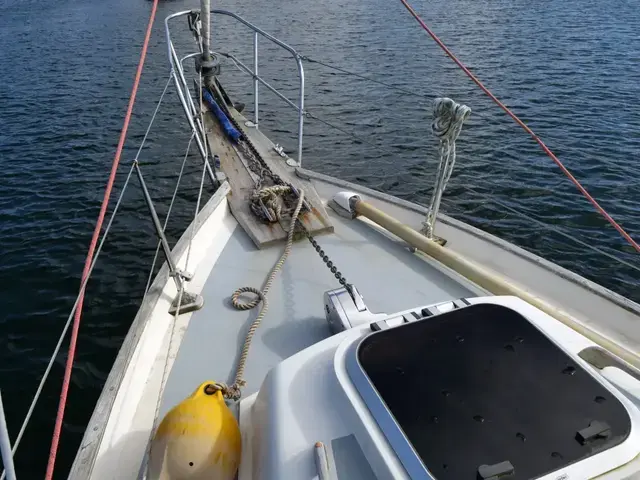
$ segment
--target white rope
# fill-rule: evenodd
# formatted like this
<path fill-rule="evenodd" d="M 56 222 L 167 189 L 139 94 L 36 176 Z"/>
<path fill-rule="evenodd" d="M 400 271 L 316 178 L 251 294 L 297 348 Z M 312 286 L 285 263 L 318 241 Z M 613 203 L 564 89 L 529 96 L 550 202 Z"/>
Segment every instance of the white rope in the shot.
<path fill-rule="evenodd" d="M 436 182 L 421 233 L 425 234 L 428 238 L 432 238 L 435 223 L 442 195 L 451 176 L 456 158 L 456 141 L 461 131 L 463 123 L 470 115 L 471 109 L 465 105 L 461 105 L 448 98 L 438 98 L 434 101 L 432 132 L 439 140 L 439 153 L 440 161 L 436 175 Z"/>

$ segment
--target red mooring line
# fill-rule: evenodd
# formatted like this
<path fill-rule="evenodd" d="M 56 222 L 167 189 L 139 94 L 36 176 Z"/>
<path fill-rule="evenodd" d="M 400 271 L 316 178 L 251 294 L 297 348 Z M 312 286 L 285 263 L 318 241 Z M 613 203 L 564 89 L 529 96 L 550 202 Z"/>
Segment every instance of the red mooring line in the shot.
<path fill-rule="evenodd" d="M 608 213 L 590 194 L 563 164 L 531 128 L 530 128 L 492 93 L 452 52 L 426 24 L 420 17 L 407 0 L 400 0 L 406 8 L 422 27 L 440 47 L 464 72 L 469 78 L 521 127 L 539 144 L 542 149 L 556 164 L 561 170 L 595 208 L 624 238 L 637 252 L 640 252 L 640 246 Z"/>
<path fill-rule="evenodd" d="M 82 285 L 87 277 L 101 230 L 111 194 L 126 137 L 145 60 L 159 0 L 154 0 L 138 65 L 124 121 L 108 181 L 105 190 L 100 211 L 90 244 L 83 270 L 81 284 Z M 53 475 L 68 392 L 74 360 L 85 290 L 83 288 L 79 294 L 79 300 L 75 313 L 62 387 L 46 472 L 46 480 L 51 480 Z"/>

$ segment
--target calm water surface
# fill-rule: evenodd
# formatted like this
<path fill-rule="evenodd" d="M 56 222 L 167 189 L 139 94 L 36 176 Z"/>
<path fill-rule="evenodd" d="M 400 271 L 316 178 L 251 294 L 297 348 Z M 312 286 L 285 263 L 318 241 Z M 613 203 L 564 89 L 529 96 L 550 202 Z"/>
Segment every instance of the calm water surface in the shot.
<path fill-rule="evenodd" d="M 386 0 L 224 0 L 216 4 L 240 13 L 309 56 L 378 78 L 424 95 L 410 95 L 341 75 L 314 64 L 307 65 L 307 99 L 309 111 L 358 135 L 348 136 L 310 119 L 305 130 L 305 166 L 419 202 L 427 202 L 436 167 L 434 141 L 429 132 L 432 97 L 447 95 L 470 106 L 474 111 L 459 141 L 458 165 L 445 196 L 444 211 L 520 245 L 638 301 L 638 272 L 585 249 L 487 200 L 488 196 L 637 265 L 637 256 L 599 216 L 532 141 L 482 95 L 440 51 L 396 1 Z M 0 62 L 3 72 L 0 93 L 0 266 L 0 379 L 10 430 L 15 435 L 73 302 L 129 94 L 150 7 L 146 0 L 0 0 Z M 640 11 L 632 0 L 543 0 L 416 0 L 414 5 L 439 35 L 493 91 L 531 125 L 602 204 L 636 238 L 640 237 L 640 162 L 640 32 Z M 102 386 L 141 299 L 156 242 L 138 185 L 131 185 L 88 290 L 58 464 L 60 477 L 69 468 Z M 161 216 L 165 216 L 189 135 L 174 90 L 170 90 L 141 158 L 147 181 Z M 197 1 L 166 1 L 161 4 L 118 182 L 119 188 L 168 75 L 161 20 L 171 12 L 196 6 Z M 21 478 L 43 478 L 65 357 L 60 356 L 16 459 Z M 293 155 L 295 148 L 295 115 L 264 91 L 261 126 Z M 192 154 L 169 228 L 170 240 L 174 243 L 193 215 L 200 174 L 200 159 Z M 286 92 L 295 93 L 295 65 L 283 53 L 264 46 L 261 73 Z M 215 48 L 234 53 L 250 63 L 250 36 L 223 19 L 215 25 Z M 232 96 L 251 104 L 251 83 L 230 64 L 225 64 L 223 78 Z M 186 30 L 175 36 L 184 53 L 192 41 Z"/>

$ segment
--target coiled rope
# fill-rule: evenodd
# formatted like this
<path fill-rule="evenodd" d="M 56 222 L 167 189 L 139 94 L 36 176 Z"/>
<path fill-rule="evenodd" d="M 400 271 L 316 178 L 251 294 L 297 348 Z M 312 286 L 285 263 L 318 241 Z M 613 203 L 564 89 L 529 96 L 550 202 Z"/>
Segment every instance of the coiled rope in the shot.
<path fill-rule="evenodd" d="M 440 160 L 436 175 L 436 184 L 433 191 L 425 221 L 421 231 L 430 239 L 433 235 L 433 227 L 435 223 L 435 216 L 438 212 L 442 195 L 452 174 L 456 158 L 456 141 L 461 131 L 463 124 L 472 112 L 468 106 L 459 104 L 449 98 L 436 98 L 434 105 L 434 119 L 432 123 L 432 132 L 439 140 L 439 156 Z"/>
<path fill-rule="evenodd" d="M 241 396 L 241 389 L 247 384 L 243 377 L 247 359 L 253 338 L 268 310 L 268 294 L 277 275 L 280 271 L 288 258 L 292 247 L 297 220 L 304 204 L 304 191 L 298 188 L 298 202 L 291 217 L 286 244 L 283 253 L 268 275 L 261 291 L 253 287 L 241 287 L 232 294 L 231 301 L 233 308 L 244 311 L 252 309 L 263 303 L 260 311 L 247 332 L 236 371 L 234 382 L 231 386 L 220 384 L 225 397 L 237 401 Z M 277 219 L 281 222 L 281 205 L 278 200 L 280 196 L 291 192 L 291 186 L 277 186 L 264 188 L 257 192 L 257 195 L 268 201 L 274 210 Z M 255 298 L 243 302 L 240 297 L 247 293 L 255 294 Z"/>
<path fill-rule="evenodd" d="M 282 204 L 280 200 L 282 196 L 288 193 L 291 193 L 291 188 L 287 185 L 276 185 L 263 188 L 253 193 L 250 198 L 250 207 L 255 215 L 271 223 L 273 220 L 280 221 L 281 216 Z"/>
<path fill-rule="evenodd" d="M 622 236 L 637 252 L 640 252 L 640 245 L 623 229 L 589 193 L 556 156 L 537 135 L 534 131 L 530 128 L 492 93 L 453 53 L 426 24 L 412 7 L 407 0 L 400 0 L 405 7 L 421 26 L 447 55 L 455 62 L 472 81 L 535 140 L 546 154 L 552 159 L 561 170 L 595 208 Z"/>
<path fill-rule="evenodd" d="M 432 132 L 440 140 L 439 149 L 440 157 L 446 160 L 447 169 L 444 179 L 445 186 L 451 176 L 456 158 L 456 141 L 461 131 L 463 124 L 472 112 L 468 106 L 459 104 L 448 98 L 437 98 L 434 103 L 434 119 L 432 123 Z"/>

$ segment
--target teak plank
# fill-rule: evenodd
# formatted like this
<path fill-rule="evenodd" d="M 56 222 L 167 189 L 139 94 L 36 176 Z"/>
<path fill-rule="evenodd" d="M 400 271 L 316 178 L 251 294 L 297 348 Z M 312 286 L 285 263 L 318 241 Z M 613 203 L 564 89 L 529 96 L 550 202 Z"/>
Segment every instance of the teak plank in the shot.
<path fill-rule="evenodd" d="M 266 224 L 255 216 L 249 206 L 249 199 L 255 185 L 253 172 L 248 169 L 248 162 L 243 158 L 242 154 L 225 135 L 215 117 L 209 112 L 205 119 L 208 138 L 213 153 L 219 156 L 222 170 L 226 176 L 231 188 L 228 198 L 231 212 L 258 248 L 266 248 L 285 241 L 287 234 L 279 224 Z M 296 176 L 293 168 L 286 165 L 283 158 L 273 149 L 274 145 L 264 134 L 255 128 L 243 128 L 243 132 L 251 141 L 269 167 L 285 181 L 304 191 L 305 199 L 311 208 L 311 212 L 306 214 L 302 220 L 308 231 L 315 235 L 333 232 L 333 227 L 323 204 L 314 187 L 307 181 Z M 239 113 L 231 108 L 232 114 L 239 124 L 243 126 L 246 119 Z"/>

